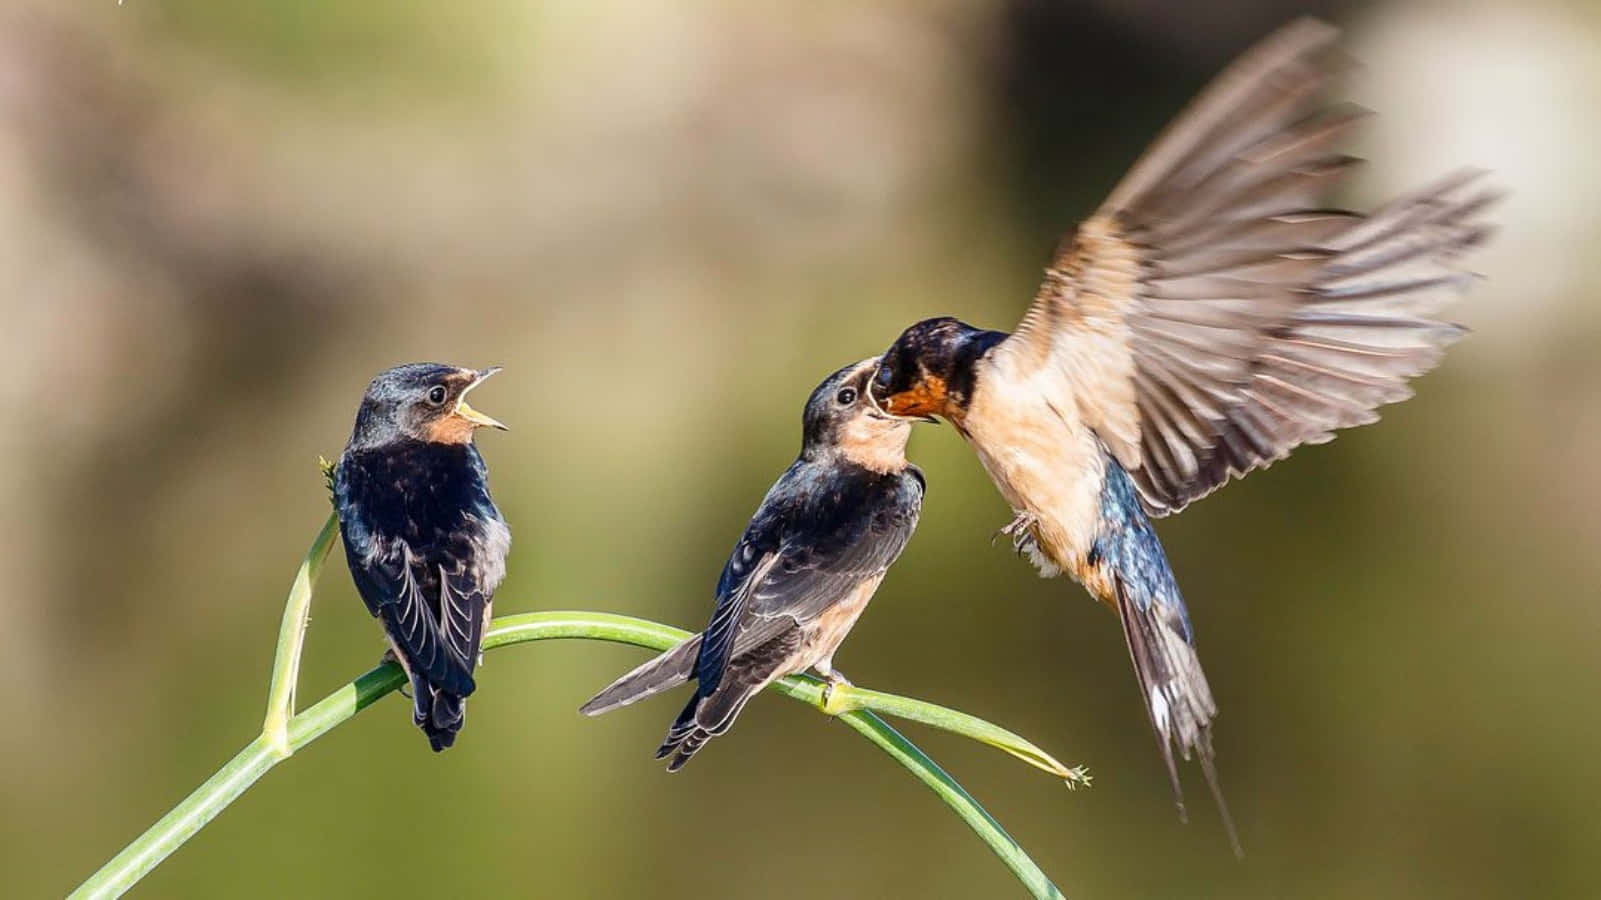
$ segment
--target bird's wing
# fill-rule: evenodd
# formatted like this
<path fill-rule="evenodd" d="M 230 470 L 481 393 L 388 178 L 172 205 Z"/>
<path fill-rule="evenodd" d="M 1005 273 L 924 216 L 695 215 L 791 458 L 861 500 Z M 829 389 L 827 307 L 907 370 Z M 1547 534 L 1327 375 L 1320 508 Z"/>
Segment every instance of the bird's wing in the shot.
<path fill-rule="evenodd" d="M 465 663 L 469 672 L 475 667 L 481 653 L 486 609 L 492 595 L 492 588 L 484 583 L 482 576 L 472 564 L 465 560 L 454 563 L 454 570 L 441 564 L 440 633 L 444 644 L 456 659 Z"/>
<path fill-rule="evenodd" d="M 447 575 L 442 568 L 435 575 L 403 540 L 370 536 L 372 551 L 360 557 L 352 546 L 347 527 L 345 544 L 357 586 L 370 611 L 379 618 L 398 652 L 405 654 L 407 665 L 434 686 L 461 696 L 471 695 L 475 686 L 471 671 L 482 636 L 483 594 L 462 579 L 461 574 Z"/>
<path fill-rule="evenodd" d="M 736 637 L 746 619 L 751 593 L 778 561 L 781 555 L 776 551 L 758 552 L 749 530 L 727 562 L 720 584 L 717 604 L 710 622 L 702 635 L 695 665 L 696 677 L 705 692 L 714 691 L 720 682 L 732 653 Z"/>
<path fill-rule="evenodd" d="M 1325 24 L 1305 19 L 1280 30 L 1226 69 L 1151 147 L 1100 208 L 1062 247 L 1018 329 L 999 348 L 1026 371 L 1055 371 L 1060 404 L 1072 404 L 1134 478 L 1146 508 L 1155 516 L 1174 512 L 1229 480 L 1282 458 L 1298 445 L 1329 440 L 1335 430 L 1374 421 L 1376 406 L 1410 397 L 1407 379 L 1429 370 L 1462 328 L 1430 319 L 1472 279 L 1457 264 L 1464 252 L 1484 242 L 1491 230 L 1475 218 L 1496 196 L 1478 185 L 1476 173 L 1461 173 L 1367 215 L 1318 207 L 1320 196 L 1357 162 L 1330 149 L 1365 113 L 1350 107 L 1322 108 L 1317 97 L 1334 72 L 1330 48 L 1337 31 Z"/>
<path fill-rule="evenodd" d="M 845 520 L 832 519 L 824 530 L 805 513 L 793 515 L 759 511 L 730 558 L 720 585 L 718 605 L 703 640 L 697 665 L 697 678 L 703 695 L 715 691 L 731 658 L 768 643 L 786 630 L 811 621 L 869 580 L 882 576 L 908 543 L 917 521 L 918 506 L 882 506 L 868 500 L 858 508 L 842 510 Z"/>

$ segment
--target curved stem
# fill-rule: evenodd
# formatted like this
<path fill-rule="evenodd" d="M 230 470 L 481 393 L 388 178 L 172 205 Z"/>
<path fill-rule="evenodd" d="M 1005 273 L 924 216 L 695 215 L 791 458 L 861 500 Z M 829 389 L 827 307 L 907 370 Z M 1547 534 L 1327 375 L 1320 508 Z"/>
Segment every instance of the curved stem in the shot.
<path fill-rule="evenodd" d="M 289 720 L 285 732 L 288 754 L 281 755 L 265 732 L 178 805 L 74 891 L 71 898 L 107 898 L 121 895 L 238 797 L 273 766 L 402 685 L 403 675 L 396 664 L 384 664 L 355 679 Z M 992 744 L 1038 765 L 1025 752 L 1007 744 L 1008 739 L 1034 746 L 982 720 L 935 705 L 864 689 L 852 689 L 848 701 L 857 706 L 838 718 L 887 753 L 933 791 L 991 848 L 1035 898 L 1062 898 L 1062 894 L 992 816 L 926 755 L 871 711 L 881 709 Z M 484 637 L 485 650 L 536 640 L 563 639 L 603 640 L 663 651 L 689 636 L 688 632 L 649 621 L 605 613 L 558 611 L 515 615 L 496 620 Z M 822 685 L 814 679 L 791 675 L 773 686 L 781 693 L 826 711 Z M 1031 751 L 1049 761 L 1050 757 L 1035 748 Z"/>
<path fill-rule="evenodd" d="M 69 900 L 81 898 L 115 898 L 123 894 L 214 818 L 271 768 L 285 757 L 278 755 L 263 736 L 258 736 L 211 777 L 69 895 Z"/>
<path fill-rule="evenodd" d="M 1091 777 L 1083 767 L 1068 767 L 1023 737 L 975 716 L 929 702 L 845 684 L 836 685 L 826 700 L 823 681 L 804 675 L 793 675 L 780 680 L 773 689 L 831 715 L 842 716 L 861 709 L 913 721 L 969 738 L 1004 751 L 1037 768 L 1064 779 L 1070 789 L 1091 784 Z M 646 620 L 612 614 L 588 612 L 554 611 L 509 616 L 496 620 L 485 641 L 486 648 L 528 640 L 572 637 L 623 643 L 655 650 L 667 650 L 689 636 L 690 632 Z"/>
<path fill-rule="evenodd" d="M 962 735 L 1004 751 L 1036 768 L 1062 778 L 1069 789 L 1090 785 L 1092 778 L 1083 766 L 1068 767 L 1043 750 L 1015 733 L 972 715 L 923 701 L 849 685 L 838 685 L 827 702 L 826 712 L 866 709 Z"/>
<path fill-rule="evenodd" d="M 331 511 L 303 561 L 292 583 L 282 618 L 276 649 L 262 734 L 270 748 L 282 758 L 287 758 L 291 752 L 288 740 L 288 723 L 294 714 L 295 694 L 314 585 L 338 532 L 337 515 Z"/>
<path fill-rule="evenodd" d="M 990 848 L 1013 873 L 1036 900 L 1065 900 L 1064 896 L 1022 848 L 986 810 L 958 783 L 917 747 L 872 712 L 858 712 L 841 716 L 843 721 L 909 770 L 961 818 Z"/>

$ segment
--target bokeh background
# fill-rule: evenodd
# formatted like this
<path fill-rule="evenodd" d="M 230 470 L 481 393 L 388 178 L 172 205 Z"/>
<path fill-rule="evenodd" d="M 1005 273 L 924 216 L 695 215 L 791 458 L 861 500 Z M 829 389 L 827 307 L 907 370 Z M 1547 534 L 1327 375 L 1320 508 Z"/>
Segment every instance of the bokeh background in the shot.
<path fill-rule="evenodd" d="M 6 0 L 0 7 L 0 393 L 1 429 L 0 858 L 8 897 L 64 894 L 256 733 L 284 589 L 328 507 L 315 460 L 339 452 L 366 380 L 381 367 L 422 358 L 508 368 L 478 399 L 515 429 L 480 441 L 517 542 L 499 612 L 583 606 L 699 626 L 727 548 L 798 444 L 800 404 L 824 373 L 882 349 L 907 322 L 945 312 L 998 328 L 1014 323 L 1059 232 L 1090 210 L 1159 127 L 1229 58 L 1276 25 L 1309 10 L 1342 23 L 1361 68 L 1344 93 L 1382 112 L 1356 150 L 1374 160 L 1339 200 L 1363 206 L 1465 163 L 1489 167 L 1511 192 L 1480 283 L 1455 314 L 1477 332 L 1382 421 L 1243 481 L 1159 527 L 1190 603 L 1220 706 L 1217 756 L 1249 856 L 1233 860 L 1195 768 L 1186 769 L 1195 821 L 1177 823 L 1115 621 L 1068 581 L 1042 581 L 989 535 L 1010 516 L 950 428 L 919 430 L 911 449 L 932 483 L 921 529 L 838 660 L 858 683 L 941 701 L 1008 725 L 1097 777 L 1077 794 L 991 750 L 908 726 L 907 731 L 980 797 L 1071 897 L 1590 897 L 1601 893 L 1596 650 L 1601 633 L 1601 357 L 1595 257 L 1601 123 L 1601 9 L 1586 3 L 989 2 L 735 3 L 101 0 Z M 436 757 L 391 697 L 273 772 L 138 888 L 143 897 L 1008 897 L 1020 892 L 1003 867 L 922 787 L 839 725 L 778 697 L 763 699 L 680 776 L 666 777 L 649 756 L 681 701 L 666 697 L 591 722 L 575 706 L 644 653 L 614 645 L 538 644 L 492 653 L 458 748 Z M 308 702 L 369 667 L 384 647 L 335 554 L 316 600 L 301 695 Z"/>

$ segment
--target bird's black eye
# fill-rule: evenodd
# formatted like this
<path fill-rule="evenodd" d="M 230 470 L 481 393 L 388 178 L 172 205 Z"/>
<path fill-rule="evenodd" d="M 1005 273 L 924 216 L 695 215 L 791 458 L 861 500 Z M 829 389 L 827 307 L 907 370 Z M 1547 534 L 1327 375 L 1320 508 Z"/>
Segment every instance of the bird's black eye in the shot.
<path fill-rule="evenodd" d="M 851 387 L 845 387 L 840 390 L 836 397 L 837 402 L 843 406 L 848 406 L 854 403 L 857 398 L 857 392 L 855 388 Z"/>
<path fill-rule="evenodd" d="M 442 405 L 445 401 L 448 393 L 446 387 L 442 385 L 436 385 L 429 390 L 427 397 L 429 403 L 436 406 Z"/>

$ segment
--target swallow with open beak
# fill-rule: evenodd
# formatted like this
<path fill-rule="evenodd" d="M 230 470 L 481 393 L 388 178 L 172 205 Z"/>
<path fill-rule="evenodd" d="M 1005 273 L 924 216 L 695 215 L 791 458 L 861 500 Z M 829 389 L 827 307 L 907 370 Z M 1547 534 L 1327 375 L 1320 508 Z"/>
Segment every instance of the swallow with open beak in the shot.
<path fill-rule="evenodd" d="M 836 651 L 912 535 L 918 519 L 925 488 L 923 476 L 904 456 L 911 423 L 881 413 L 867 398 L 867 382 L 880 362 L 875 356 L 830 374 L 811 394 L 803 415 L 803 445 L 800 455 L 770 489 L 728 559 L 717 585 L 715 609 L 706 630 L 619 678 L 580 708 L 585 715 L 597 715 L 693 679 L 696 688 L 656 753 L 658 759 L 669 757 L 668 771 L 677 771 L 712 737 L 725 733 L 751 697 L 781 677 L 815 668 L 833 686 L 844 681 L 831 665 Z"/>
<path fill-rule="evenodd" d="M 1175 512 L 1230 480 L 1281 459 L 1300 444 L 1329 441 L 1336 430 L 1377 420 L 1376 407 L 1410 397 L 1407 380 L 1432 368 L 1464 329 L 1431 318 L 1472 279 L 1457 263 L 1491 233 L 1476 217 L 1495 197 L 1470 174 L 1457 175 L 1367 214 L 1325 208 L 1318 200 L 1356 161 L 1330 150 L 1364 115 L 1358 109 L 1321 107 L 1318 96 L 1333 74 L 1333 27 L 1304 19 L 1269 37 L 1223 72 L 1153 145 L 1098 210 L 1061 244 L 1030 307 L 1013 333 L 983 330 L 949 317 L 922 321 L 904 331 L 883 357 L 870 394 L 891 415 L 944 417 L 966 438 L 1017 517 L 1004 529 L 1046 577 L 1066 571 L 1119 615 L 1141 693 L 1183 816 L 1184 807 L 1172 748 L 1198 756 L 1235 848 L 1239 848 L 1216 777 L 1210 729 L 1217 709 L 1199 662 L 1189 616 L 1149 518 Z"/>
<path fill-rule="evenodd" d="M 511 533 L 489 494 L 486 465 L 472 441 L 479 427 L 506 428 L 469 405 L 465 396 L 500 368 L 477 370 L 422 362 L 389 369 L 371 380 L 358 411 L 352 435 L 333 473 L 334 498 L 347 562 L 355 583 L 371 614 L 380 620 L 395 657 L 411 683 L 415 723 L 425 732 L 435 752 L 451 746 L 464 723 L 465 700 L 475 689 L 474 673 L 495 590 L 503 579 Z"/>

